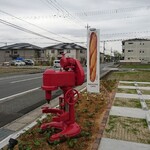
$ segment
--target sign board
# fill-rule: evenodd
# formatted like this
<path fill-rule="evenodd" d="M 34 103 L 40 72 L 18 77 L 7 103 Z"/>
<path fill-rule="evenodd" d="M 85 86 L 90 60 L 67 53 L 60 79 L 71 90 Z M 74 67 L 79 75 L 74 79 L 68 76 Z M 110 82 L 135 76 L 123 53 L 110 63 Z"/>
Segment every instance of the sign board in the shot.
<path fill-rule="evenodd" d="M 95 29 L 90 29 L 88 30 L 87 39 L 87 91 L 89 92 L 98 93 L 100 92 L 99 88 L 100 84 L 100 59 L 99 55 L 100 55 L 99 36 L 99 30 Z"/>

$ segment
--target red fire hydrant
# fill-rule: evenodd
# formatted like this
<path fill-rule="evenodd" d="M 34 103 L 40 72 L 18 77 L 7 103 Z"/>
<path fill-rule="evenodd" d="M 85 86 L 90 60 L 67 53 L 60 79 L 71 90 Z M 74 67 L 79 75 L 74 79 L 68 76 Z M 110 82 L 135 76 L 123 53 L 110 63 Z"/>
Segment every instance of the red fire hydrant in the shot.
<path fill-rule="evenodd" d="M 78 60 L 71 58 L 66 58 L 63 53 L 63 55 L 60 61 L 60 64 L 62 68 L 60 71 L 51 70 L 49 69 L 44 72 L 43 77 L 43 84 L 42 89 L 45 90 L 46 96 L 46 100 L 49 102 L 51 99 L 51 92 L 58 89 L 59 87 L 63 92 L 63 96 L 59 98 L 59 108 L 53 108 L 46 107 L 42 108 L 42 112 L 45 113 L 51 113 L 56 114 L 56 116 L 52 118 L 52 122 L 47 123 L 43 123 L 41 126 L 41 130 L 45 131 L 46 130 L 50 128 L 54 128 L 59 129 L 62 131 L 60 133 L 54 134 L 50 137 L 49 142 L 59 141 L 63 137 L 73 137 L 79 134 L 81 130 L 79 125 L 75 122 L 75 113 L 74 106 L 77 101 L 79 97 L 79 94 L 77 90 L 73 89 L 74 86 L 82 85 L 84 82 L 84 77 L 85 77 L 83 68 Z"/>

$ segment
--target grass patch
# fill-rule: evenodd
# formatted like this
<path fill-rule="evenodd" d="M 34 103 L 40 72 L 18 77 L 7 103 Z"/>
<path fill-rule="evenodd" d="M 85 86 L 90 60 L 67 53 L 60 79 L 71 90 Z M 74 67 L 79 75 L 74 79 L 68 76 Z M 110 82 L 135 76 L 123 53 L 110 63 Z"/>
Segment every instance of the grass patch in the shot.
<path fill-rule="evenodd" d="M 150 109 L 150 100 L 145 100 L 145 101 L 147 105 L 148 109 Z"/>
<path fill-rule="evenodd" d="M 44 72 L 42 71 L 44 70 L 39 67 L 33 67 L 27 66 L 29 67 L 23 66 L 24 67 L 20 66 L 14 67 L 10 66 L 8 67 L 0 67 L 0 76 L 7 76 L 17 74 L 17 75 L 20 74 L 28 73 L 26 74 L 35 73 L 39 73 Z"/>
<path fill-rule="evenodd" d="M 119 83 L 120 86 L 135 86 L 134 83 Z"/>
<path fill-rule="evenodd" d="M 149 82 L 150 80 L 150 71 L 133 71 L 129 72 L 119 71 L 118 72 L 114 72 L 108 75 L 107 75 L 105 79 L 114 80 L 114 79 L 118 81 L 134 81 L 145 82 Z"/>
<path fill-rule="evenodd" d="M 110 131 L 114 130 L 117 122 L 116 121 L 117 117 L 115 116 L 110 116 L 109 119 L 108 127 L 104 130 L 107 132 L 111 132 Z"/>
<path fill-rule="evenodd" d="M 147 124 L 147 123 L 145 119 L 139 119 L 124 117 L 110 116 L 109 121 L 105 129 L 104 136 L 104 137 L 117 139 L 121 140 L 130 141 L 141 143 L 150 144 L 150 138 L 149 140 L 150 134 L 149 130 Z"/>
<path fill-rule="evenodd" d="M 142 94 L 150 95 L 150 90 L 141 90 Z"/>
<path fill-rule="evenodd" d="M 134 89 L 130 89 L 118 88 L 117 91 L 117 93 L 126 93 L 133 94 L 137 94 L 137 91 Z"/>
<path fill-rule="evenodd" d="M 141 105 L 139 100 L 138 99 L 134 99 L 120 98 L 115 98 L 114 105 L 115 106 L 129 107 L 137 108 L 141 108 Z"/>
<path fill-rule="evenodd" d="M 143 84 L 139 83 L 141 84 L 138 83 L 138 86 L 141 87 L 150 87 L 150 84 Z"/>
<path fill-rule="evenodd" d="M 138 64 L 140 65 L 136 64 L 137 65 L 130 64 L 132 65 L 120 65 L 120 68 L 136 68 L 134 69 L 138 68 L 145 69 L 149 69 L 150 68 L 150 64 Z"/>

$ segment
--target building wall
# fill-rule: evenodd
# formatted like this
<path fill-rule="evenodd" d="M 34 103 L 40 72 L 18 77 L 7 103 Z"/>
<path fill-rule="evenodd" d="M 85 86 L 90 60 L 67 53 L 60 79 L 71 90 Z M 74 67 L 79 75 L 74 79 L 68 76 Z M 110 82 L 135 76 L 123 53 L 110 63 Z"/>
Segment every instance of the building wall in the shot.
<path fill-rule="evenodd" d="M 100 53 L 100 63 L 104 63 L 104 53 Z"/>
<path fill-rule="evenodd" d="M 122 47 L 124 54 L 123 52 L 124 60 L 139 60 L 143 63 L 150 63 L 150 41 L 143 41 L 139 40 L 141 41 L 126 41 Z"/>
<path fill-rule="evenodd" d="M 68 57 L 74 58 L 77 59 L 77 51 L 79 50 L 64 50 L 65 56 Z"/>
<path fill-rule="evenodd" d="M 77 59 L 82 63 L 82 62 L 85 63 L 87 54 L 86 55 L 86 50 L 74 50 L 76 49 L 72 50 L 52 50 L 46 49 L 45 52 L 45 57 L 47 57 L 51 62 L 53 58 L 54 59 L 60 59 L 62 55 L 61 54 L 61 53 L 65 53 L 66 58 L 67 57 L 71 57 Z"/>
<path fill-rule="evenodd" d="M 20 56 L 18 57 L 26 58 L 30 58 L 31 59 L 35 58 L 35 54 L 34 50 L 16 50 L 18 55 Z"/>
<path fill-rule="evenodd" d="M 5 50 L 0 50 L 0 63 L 5 62 L 11 61 L 10 60 L 8 51 L 7 54 Z"/>
<path fill-rule="evenodd" d="M 0 50 L 0 63 L 7 62 L 11 61 L 15 56 L 17 57 L 21 57 L 27 59 L 35 59 L 39 57 L 40 57 L 40 52 L 36 50 L 27 50 L 23 49 L 25 50 Z"/>

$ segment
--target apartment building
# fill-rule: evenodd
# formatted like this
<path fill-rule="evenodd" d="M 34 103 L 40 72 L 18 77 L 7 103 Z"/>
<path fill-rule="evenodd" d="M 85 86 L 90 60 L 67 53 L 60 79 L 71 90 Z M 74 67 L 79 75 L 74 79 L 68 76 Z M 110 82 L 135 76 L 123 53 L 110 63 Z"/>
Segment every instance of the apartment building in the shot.
<path fill-rule="evenodd" d="M 122 53 L 123 53 L 122 55 L 125 61 L 131 62 L 136 61 L 134 62 L 138 61 L 136 62 L 141 61 L 139 62 L 147 64 L 150 63 L 150 39 L 138 39 L 134 38 L 136 39 L 131 39 L 122 41 Z"/>

